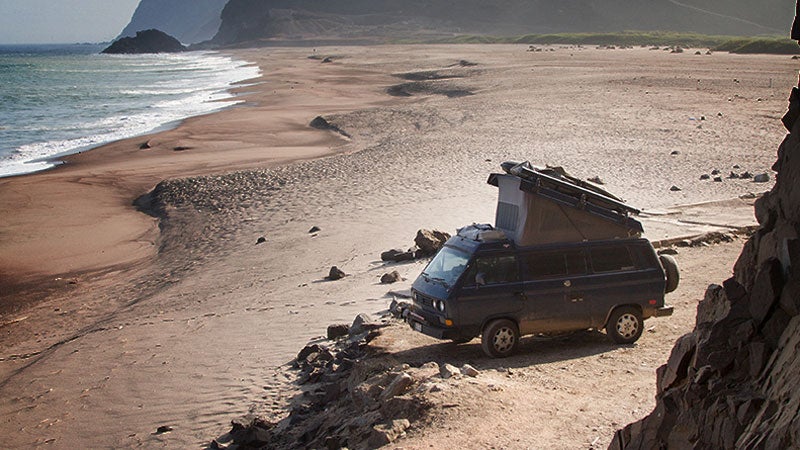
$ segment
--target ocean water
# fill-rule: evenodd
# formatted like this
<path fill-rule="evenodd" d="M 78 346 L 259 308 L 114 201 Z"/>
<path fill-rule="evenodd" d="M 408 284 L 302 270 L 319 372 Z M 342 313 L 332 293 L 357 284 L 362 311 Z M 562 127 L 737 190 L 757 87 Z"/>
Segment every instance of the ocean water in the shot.
<path fill-rule="evenodd" d="M 0 46 L 0 177 L 41 171 L 59 164 L 57 157 L 92 148 L 112 141 L 144 134 L 174 124 L 183 119 L 225 108 L 241 101 L 225 91 L 234 83 L 260 76 L 258 68 L 225 55 L 209 52 L 193 52 L 178 54 L 138 55 L 99 55 L 102 47 L 94 45 L 53 45 L 48 46 Z"/>

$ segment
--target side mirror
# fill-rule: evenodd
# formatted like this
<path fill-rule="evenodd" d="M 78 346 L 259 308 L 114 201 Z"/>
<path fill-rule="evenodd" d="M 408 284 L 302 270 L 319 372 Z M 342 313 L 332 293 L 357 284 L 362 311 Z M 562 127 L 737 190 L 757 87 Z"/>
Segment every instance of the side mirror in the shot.
<path fill-rule="evenodd" d="M 486 285 L 485 277 L 485 273 L 481 272 L 476 274 L 475 278 L 475 282 L 477 286 L 482 286 Z"/>

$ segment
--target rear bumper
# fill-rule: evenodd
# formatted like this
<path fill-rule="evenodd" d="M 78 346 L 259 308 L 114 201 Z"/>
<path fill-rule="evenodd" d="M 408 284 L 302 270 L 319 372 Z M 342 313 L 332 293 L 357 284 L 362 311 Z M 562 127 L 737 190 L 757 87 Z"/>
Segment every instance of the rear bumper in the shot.
<path fill-rule="evenodd" d="M 654 317 L 663 317 L 670 316 L 673 314 L 674 308 L 671 306 L 666 306 L 655 309 Z"/>

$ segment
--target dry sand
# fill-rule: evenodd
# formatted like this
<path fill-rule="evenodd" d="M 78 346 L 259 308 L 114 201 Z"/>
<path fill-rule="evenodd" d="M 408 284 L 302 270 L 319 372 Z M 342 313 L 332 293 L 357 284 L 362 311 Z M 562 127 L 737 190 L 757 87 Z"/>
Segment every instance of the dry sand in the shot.
<path fill-rule="evenodd" d="M 699 176 L 712 170 L 768 172 L 784 132 L 779 122 L 797 66 L 789 57 L 679 54 L 644 49 L 614 50 L 553 47 L 554 51 L 528 52 L 526 46 L 403 46 L 241 50 L 236 54 L 261 65 L 262 83 L 247 89 L 247 105 L 188 120 L 177 129 L 146 138 L 131 139 L 68 158 L 68 164 L 50 172 L 0 180 L 0 414 L 5 446 L 18 449 L 44 444 L 53 448 L 197 447 L 225 430 L 228 420 L 250 410 L 267 413 L 279 410 L 292 392 L 282 365 L 330 322 L 349 321 L 357 312 L 382 310 L 389 302 L 378 279 L 386 270 L 377 259 L 383 249 L 409 245 L 418 228 L 452 229 L 474 221 L 492 223 L 496 191 L 484 181 L 502 160 L 515 159 L 563 166 L 578 177 L 600 176 L 610 190 L 652 214 L 644 224 L 653 240 L 694 233 L 713 224 L 750 224 L 754 220 L 748 203 L 716 203 L 691 208 L 692 226 L 661 214 L 678 205 L 729 199 L 772 187 L 743 180 L 701 181 Z M 665 360 L 676 332 L 646 337 L 626 361 L 648 360 L 645 369 L 634 371 L 639 386 L 653 386 L 655 365 Z M 190 176 L 205 177 L 165 184 L 170 219 L 160 222 L 135 210 L 131 203 L 162 180 Z M 675 315 L 677 329 L 691 329 L 692 304 L 701 298 L 707 280 L 700 274 L 676 304 L 690 312 Z M 708 270 L 708 283 L 730 268 L 735 249 L 714 260 L 698 254 L 689 266 Z M 566 448 L 582 446 L 587 436 L 568 432 L 561 440 L 543 435 L 542 441 Z M 307 127 L 316 115 L 324 115 L 352 137 Z M 640 393 L 629 420 L 645 415 L 652 404 L 651 394 Z M 581 420 L 573 414 L 537 419 L 544 428 Z M 352 275 L 339 282 L 321 281 L 333 264 Z M 599 357 L 579 343 L 567 343 L 577 360 Z M 528 441 L 496 440 L 502 447 L 537 447 L 535 435 Z M 392 75 L 421 71 L 435 81 L 413 82 Z M 579 390 L 550 400 L 592 402 Z M 423 266 L 420 261 L 398 267 L 411 280 Z M 605 377 L 619 391 L 631 383 L 613 374 Z M 387 87 L 413 83 L 394 90 L 413 94 L 407 98 L 387 95 Z M 539 364 L 530 354 L 508 364 Z M 463 427 L 447 442 L 469 438 Z M 154 434 L 161 424 L 173 427 L 172 433 Z M 335 57 L 333 63 L 322 63 L 310 55 Z M 314 236 L 306 233 L 314 224 L 323 230 Z M 154 148 L 138 149 L 148 139 Z M 618 354 L 605 346 L 600 354 Z"/>

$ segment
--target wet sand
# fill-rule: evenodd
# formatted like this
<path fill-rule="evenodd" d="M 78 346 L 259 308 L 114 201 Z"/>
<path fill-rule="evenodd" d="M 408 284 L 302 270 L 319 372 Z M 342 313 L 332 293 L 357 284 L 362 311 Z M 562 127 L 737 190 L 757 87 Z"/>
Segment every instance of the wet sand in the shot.
<path fill-rule="evenodd" d="M 493 222 L 495 189 L 484 182 L 508 158 L 561 166 L 582 179 L 599 175 L 609 190 L 648 212 L 658 212 L 680 205 L 733 198 L 772 187 L 747 180 L 704 181 L 699 176 L 712 170 L 768 172 L 784 132 L 779 123 L 797 64 L 785 56 L 757 56 L 673 54 L 662 51 L 554 47 L 555 51 L 527 52 L 527 46 L 464 46 L 403 46 L 241 50 L 236 54 L 262 67 L 262 83 L 246 88 L 246 105 L 189 120 L 173 131 L 119 142 L 69 158 L 67 165 L 45 173 L 0 180 L 0 407 L 2 428 L 12 449 L 47 443 L 55 447 L 187 447 L 205 443 L 225 429 L 228 420 L 249 411 L 277 411 L 292 391 L 281 368 L 307 340 L 322 333 L 329 322 L 350 321 L 357 312 L 382 310 L 390 300 L 378 279 L 386 270 L 378 260 L 381 251 L 410 245 L 417 228 L 451 230 L 472 222 Z M 158 197 L 165 202 L 165 220 L 138 212 L 132 203 L 164 180 L 197 177 L 165 183 Z M 660 238 L 692 233 L 692 226 L 672 223 L 666 228 L 648 223 Z M 307 126 L 319 114 L 351 136 Z M 333 264 L 352 275 L 337 283 L 321 280 Z M 423 262 L 396 266 L 406 278 L 414 279 Z M 692 221 L 712 223 L 719 211 L 707 210 Z M 174 427 L 171 433 L 153 434 L 161 424 Z M 332 64 L 308 56 L 333 56 Z M 313 225 L 323 230 L 314 235 L 306 233 Z M 404 79 L 393 75 L 424 72 Z"/>

